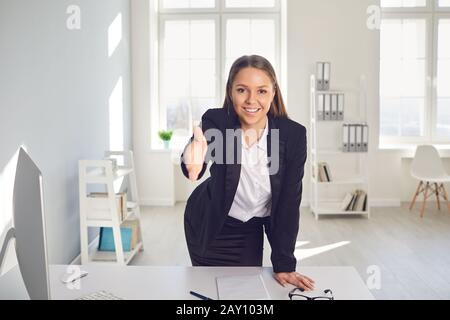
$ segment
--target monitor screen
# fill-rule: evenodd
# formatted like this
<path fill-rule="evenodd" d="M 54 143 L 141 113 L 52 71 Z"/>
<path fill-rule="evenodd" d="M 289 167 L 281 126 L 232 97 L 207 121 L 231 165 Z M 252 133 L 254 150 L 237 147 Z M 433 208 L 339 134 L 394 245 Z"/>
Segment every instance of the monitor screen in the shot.
<path fill-rule="evenodd" d="M 2 276 L 12 269 L 17 265 L 16 256 L 14 249 L 13 241 L 8 242 L 8 234 L 13 226 L 13 217 L 12 202 L 14 181 L 15 177 L 19 150 L 13 155 L 4 168 L 1 169 L 0 178 L 0 246 L 2 251 L 0 253 L 0 277 Z"/>
<path fill-rule="evenodd" d="M 42 180 L 42 173 L 22 147 L 19 152 L 13 194 L 13 222 L 15 230 L 16 246 L 16 250 L 20 271 L 29 295 L 31 299 L 49 299 L 48 265 L 47 260 L 44 210 L 43 203 Z"/>

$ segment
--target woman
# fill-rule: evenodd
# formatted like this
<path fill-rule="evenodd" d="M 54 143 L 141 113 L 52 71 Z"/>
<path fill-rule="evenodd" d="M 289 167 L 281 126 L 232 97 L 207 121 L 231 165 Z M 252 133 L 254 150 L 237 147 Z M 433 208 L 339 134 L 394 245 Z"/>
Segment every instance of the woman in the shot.
<path fill-rule="evenodd" d="M 296 259 L 294 254 L 299 224 L 299 209 L 302 192 L 302 181 L 307 153 L 305 127 L 288 118 L 274 69 L 264 57 L 254 55 L 240 57 L 231 68 L 226 89 L 226 97 L 222 108 L 209 110 L 202 116 L 201 127 L 194 128 L 194 133 L 182 156 L 181 167 L 184 175 L 193 181 L 200 180 L 211 160 L 210 177 L 195 189 L 188 200 L 185 212 L 185 232 L 189 252 L 193 266 L 262 266 L 264 229 L 272 249 L 271 259 L 276 280 L 282 285 L 291 284 L 306 290 L 313 290 L 314 280 L 296 272 Z"/>

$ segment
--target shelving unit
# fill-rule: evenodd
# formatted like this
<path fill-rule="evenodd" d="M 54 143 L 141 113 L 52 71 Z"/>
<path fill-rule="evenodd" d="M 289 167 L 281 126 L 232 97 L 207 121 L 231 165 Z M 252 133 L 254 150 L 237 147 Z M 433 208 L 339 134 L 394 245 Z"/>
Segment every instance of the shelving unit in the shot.
<path fill-rule="evenodd" d="M 82 264 L 101 263 L 112 263 L 122 265 L 126 265 L 132 260 L 136 253 L 143 250 L 142 230 L 141 226 L 139 202 L 133 155 L 132 151 L 117 152 L 107 151 L 104 158 L 115 158 L 119 164 L 115 171 L 111 160 L 79 160 L 79 187 L 80 209 L 80 226 L 81 258 Z M 89 251 L 88 234 L 88 229 L 95 227 L 111 227 L 113 231 L 114 241 L 116 252 L 100 251 L 96 249 Z M 136 246 L 133 250 L 126 252 L 123 249 L 120 227 L 132 220 L 137 220 L 138 228 L 138 238 Z M 126 177 L 129 177 L 129 182 L 131 201 L 127 199 L 126 208 L 127 211 L 125 217 L 121 217 L 118 213 L 120 209 L 117 204 L 114 183 Z M 106 187 L 106 198 L 97 198 L 89 197 L 88 190 L 88 185 L 102 185 Z"/>
<path fill-rule="evenodd" d="M 310 172 L 311 180 L 311 210 L 317 220 L 322 215 L 363 215 L 370 219 L 370 213 L 369 170 L 368 166 L 369 156 L 369 152 L 344 152 L 342 143 L 343 139 L 342 134 L 342 125 L 345 123 L 366 123 L 367 113 L 366 95 L 365 76 L 361 75 L 359 87 L 347 89 L 341 91 L 337 90 L 321 91 L 316 90 L 316 80 L 315 75 L 311 75 L 310 82 L 310 109 L 311 113 L 310 132 L 311 155 L 310 160 L 311 168 Z M 319 94 L 345 94 L 346 98 L 349 94 L 357 95 L 357 101 L 353 108 L 349 108 L 346 101 L 343 120 L 326 120 L 322 121 L 317 118 L 317 98 Z M 342 210 L 341 205 L 346 193 L 355 191 L 355 189 L 359 189 L 364 190 L 367 194 L 367 202 L 366 211 L 348 211 Z M 327 162 L 333 165 L 333 178 L 331 182 L 323 182 L 319 181 L 319 173 L 318 171 L 320 162 Z M 353 174 L 342 174 L 346 168 L 340 168 L 340 165 L 354 162 L 356 167 Z M 319 137 L 332 141 L 332 145 L 322 147 L 319 141 Z M 328 196 L 330 191 L 340 195 L 333 197 Z"/>

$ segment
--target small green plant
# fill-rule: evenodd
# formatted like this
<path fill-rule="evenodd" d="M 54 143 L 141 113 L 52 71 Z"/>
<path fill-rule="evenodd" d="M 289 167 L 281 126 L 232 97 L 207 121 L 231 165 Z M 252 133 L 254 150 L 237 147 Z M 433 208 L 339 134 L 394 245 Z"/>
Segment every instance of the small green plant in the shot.
<path fill-rule="evenodd" d="M 170 141 L 172 137 L 173 131 L 165 131 L 163 130 L 158 132 L 160 139 L 164 141 Z"/>

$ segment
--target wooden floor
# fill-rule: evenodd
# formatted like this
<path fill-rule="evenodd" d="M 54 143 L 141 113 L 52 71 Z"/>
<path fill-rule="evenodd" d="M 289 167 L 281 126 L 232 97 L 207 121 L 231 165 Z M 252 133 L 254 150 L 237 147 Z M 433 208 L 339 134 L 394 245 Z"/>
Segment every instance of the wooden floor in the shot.
<path fill-rule="evenodd" d="M 302 266 L 354 266 L 366 284 L 374 265 L 380 272 L 380 289 L 370 290 L 377 299 L 450 299 L 450 214 L 445 206 L 439 212 L 433 203 L 429 203 L 423 219 L 419 218 L 419 210 L 408 211 L 408 203 L 399 208 L 373 208 L 371 218 L 349 216 L 321 217 L 317 222 L 308 208 L 302 209 L 300 227 L 296 255 Z M 145 250 L 131 262 L 135 265 L 183 266 L 190 264 L 184 236 L 183 223 L 184 203 L 180 203 L 173 207 L 147 207 L 142 210 L 143 233 Z M 270 266 L 270 247 L 266 241 L 264 256 L 264 266 Z"/>

